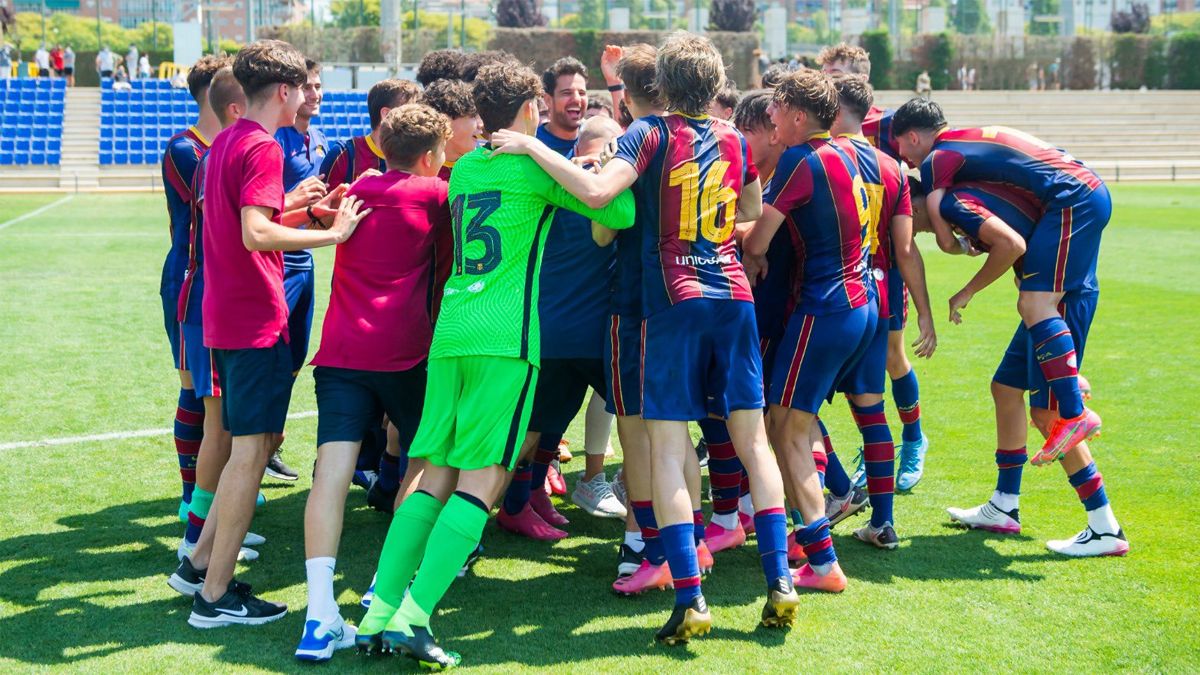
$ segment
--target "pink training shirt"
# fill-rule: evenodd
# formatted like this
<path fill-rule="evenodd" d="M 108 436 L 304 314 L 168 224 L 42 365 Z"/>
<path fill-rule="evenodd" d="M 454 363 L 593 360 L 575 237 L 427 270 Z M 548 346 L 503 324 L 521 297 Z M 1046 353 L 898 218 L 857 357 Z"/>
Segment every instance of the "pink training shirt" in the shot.
<path fill-rule="evenodd" d="M 448 201 L 448 183 L 439 177 L 422 177 L 394 170 L 379 176 L 359 179 L 347 193 L 363 199 L 363 207 L 374 211 L 361 221 L 351 238 L 337 247 L 330 300 L 323 326 L 320 347 L 311 365 L 371 371 L 400 371 L 412 368 L 428 357 L 432 336 L 431 311 L 442 291 L 446 276 L 437 261 L 453 248 Z"/>
<path fill-rule="evenodd" d="M 283 257 L 280 251 L 249 251 L 243 240 L 241 213 L 242 207 L 257 206 L 272 209 L 274 222 L 279 223 L 284 201 L 282 149 L 259 123 L 242 118 L 217 136 L 208 153 L 203 206 L 205 284 L 202 303 L 205 346 L 216 349 L 270 348 L 281 338 L 288 340 L 287 323 L 288 310 L 283 289 Z"/>

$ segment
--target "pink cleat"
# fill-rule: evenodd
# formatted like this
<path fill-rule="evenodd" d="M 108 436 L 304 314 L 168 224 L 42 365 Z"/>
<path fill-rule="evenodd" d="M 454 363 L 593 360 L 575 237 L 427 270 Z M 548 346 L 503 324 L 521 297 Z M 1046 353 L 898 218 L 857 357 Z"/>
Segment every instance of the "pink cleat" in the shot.
<path fill-rule="evenodd" d="M 1033 465 L 1039 466 L 1051 463 L 1059 460 L 1080 443 L 1089 440 L 1098 434 L 1101 428 L 1101 419 L 1096 413 L 1084 407 L 1083 414 L 1071 419 L 1056 418 L 1044 446 L 1030 460 Z"/>
<path fill-rule="evenodd" d="M 561 474 L 557 463 L 552 463 L 548 466 L 546 485 L 546 495 L 556 495 L 561 496 L 567 494 L 567 488 L 565 480 Z"/>
<path fill-rule="evenodd" d="M 536 514 L 540 517 L 548 524 L 555 527 L 559 527 L 569 524 L 569 520 L 556 510 L 548 495 L 543 491 L 532 491 L 530 497 L 530 505 Z"/>
<path fill-rule="evenodd" d="M 795 532 L 788 536 L 788 542 L 787 559 L 789 564 L 799 564 L 807 561 L 807 555 L 804 550 L 802 545 L 797 542 Z"/>
<path fill-rule="evenodd" d="M 698 565 L 702 575 L 710 574 L 714 566 L 714 561 L 712 553 L 703 539 L 697 546 L 697 553 Z"/>
<path fill-rule="evenodd" d="M 672 586 L 672 578 L 667 562 L 655 565 L 644 559 L 633 574 L 617 579 L 612 586 L 613 590 L 620 595 L 629 596 L 637 595 L 653 589 L 662 590 Z"/>
<path fill-rule="evenodd" d="M 729 530 L 714 522 L 710 522 L 705 529 L 705 539 L 709 551 L 714 554 L 721 551 L 742 546 L 746 540 L 746 533 L 740 523 L 735 529 Z"/>
<path fill-rule="evenodd" d="M 845 590 L 848 581 L 836 560 L 829 572 L 823 575 L 816 573 L 809 564 L 805 564 L 801 567 L 792 571 L 792 579 L 795 587 L 826 592 L 839 593 Z"/>
<path fill-rule="evenodd" d="M 1078 387 L 1083 401 L 1086 402 L 1092 398 L 1092 389 L 1090 383 L 1082 374 L 1077 374 Z"/>
<path fill-rule="evenodd" d="M 748 536 L 755 532 L 755 528 L 753 515 L 740 511 L 738 512 L 739 520 L 742 526 L 744 533 Z"/>
<path fill-rule="evenodd" d="M 530 504 L 526 504 L 524 508 L 516 514 L 509 514 L 502 508 L 498 511 L 497 522 L 502 528 L 519 535 L 542 541 L 555 541 L 566 537 L 569 534 L 546 523 L 532 508 Z"/>

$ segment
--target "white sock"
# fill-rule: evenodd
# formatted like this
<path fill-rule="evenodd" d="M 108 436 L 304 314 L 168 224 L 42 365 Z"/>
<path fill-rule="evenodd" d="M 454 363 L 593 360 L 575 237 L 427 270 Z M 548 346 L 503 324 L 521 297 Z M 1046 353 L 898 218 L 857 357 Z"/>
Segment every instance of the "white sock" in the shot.
<path fill-rule="evenodd" d="M 991 499 L 995 506 L 1004 511 L 1010 511 L 1019 508 L 1019 495 L 1007 493 L 996 490 Z"/>
<path fill-rule="evenodd" d="M 633 551 L 641 553 L 645 546 L 641 531 L 630 532 L 628 531 L 624 533 L 624 544 L 630 547 Z"/>
<path fill-rule="evenodd" d="M 814 564 L 808 563 L 814 572 L 821 576 L 823 576 L 830 573 L 832 569 L 833 563 L 821 564 Z"/>
<path fill-rule="evenodd" d="M 320 557 L 306 560 L 307 591 L 308 597 L 307 620 L 315 619 L 325 622 L 332 622 L 339 614 L 339 610 L 334 597 L 333 584 L 333 578 L 336 562 L 333 557 Z"/>
<path fill-rule="evenodd" d="M 740 521 L 737 511 L 732 513 L 720 514 L 714 513 L 711 518 L 711 522 L 716 524 L 727 530 L 733 530 L 740 526 Z"/>
<path fill-rule="evenodd" d="M 739 497 L 739 511 L 753 517 L 755 513 L 751 495 L 748 493 Z"/>
<path fill-rule="evenodd" d="M 1120 529 L 1119 525 L 1114 515 L 1110 505 L 1107 504 L 1099 508 L 1087 512 L 1089 526 L 1098 533 L 1117 533 Z"/>

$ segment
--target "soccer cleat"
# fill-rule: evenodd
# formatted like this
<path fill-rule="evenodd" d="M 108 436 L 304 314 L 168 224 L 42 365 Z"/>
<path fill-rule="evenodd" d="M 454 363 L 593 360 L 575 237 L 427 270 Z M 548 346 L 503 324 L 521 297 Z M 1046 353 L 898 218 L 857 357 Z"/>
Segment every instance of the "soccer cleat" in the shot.
<path fill-rule="evenodd" d="M 266 497 L 260 490 L 256 497 L 255 505 L 256 509 L 263 506 L 266 502 Z"/>
<path fill-rule="evenodd" d="M 360 599 L 360 606 L 365 609 L 369 609 L 374 596 L 377 574 L 372 577 L 372 581 L 367 590 Z"/>
<path fill-rule="evenodd" d="M 265 471 L 266 475 L 278 480 L 289 481 L 296 481 L 298 477 L 297 472 L 290 468 L 281 458 L 282 449 L 277 449 L 270 458 L 267 464 Z"/>
<path fill-rule="evenodd" d="M 556 460 L 549 465 L 547 472 L 546 489 L 548 495 L 556 495 L 561 496 L 566 495 L 567 491 L 566 483 L 561 473 L 558 461 Z"/>
<path fill-rule="evenodd" d="M 542 541 L 554 541 L 567 537 L 568 533 L 549 525 L 533 511 L 531 506 L 527 503 L 518 514 L 510 514 L 501 507 L 497 517 L 497 524 L 504 529 L 519 535 Z"/>
<path fill-rule="evenodd" d="M 714 554 L 721 551 L 742 546 L 746 540 L 746 533 L 740 522 L 736 528 L 729 530 L 714 522 L 710 522 L 705 529 L 705 539 L 709 551 Z"/>
<path fill-rule="evenodd" d="M 169 577 L 167 582 L 170 587 L 186 597 L 192 597 L 201 590 L 204 584 L 206 570 L 198 570 L 192 564 L 190 558 L 185 556 L 177 568 Z"/>
<path fill-rule="evenodd" d="M 622 578 L 627 577 L 635 573 L 645 559 L 643 554 L 634 550 L 623 542 L 619 547 L 618 578 Z"/>
<path fill-rule="evenodd" d="M 1092 399 L 1092 389 L 1088 380 L 1081 374 L 1077 374 L 1077 385 L 1083 401 L 1086 402 Z"/>
<path fill-rule="evenodd" d="M 1052 425 L 1051 430 L 1043 447 L 1030 459 L 1031 465 L 1040 466 L 1060 460 L 1071 450 L 1080 443 L 1088 440 L 1100 433 L 1101 425 L 1101 419 L 1097 414 L 1089 409 L 1084 408 L 1083 413 L 1072 419 L 1057 418 Z"/>
<path fill-rule="evenodd" d="M 586 481 L 580 478 L 571 496 L 572 502 L 590 515 L 597 517 L 610 518 L 626 518 L 627 510 L 624 504 L 617 499 L 604 473 L 598 473 L 591 479 Z"/>
<path fill-rule="evenodd" d="M 254 546 L 259 546 L 263 545 L 267 542 L 266 538 L 261 535 L 251 532 L 247 532 L 243 539 L 242 545 L 247 547 Z"/>
<path fill-rule="evenodd" d="M 963 509 L 952 507 L 947 508 L 947 512 L 952 520 L 972 529 L 978 529 L 1001 534 L 1016 534 L 1021 532 L 1021 526 L 1019 520 L 1019 508 L 1004 512 L 990 500 L 983 505 L 967 509 Z"/>
<path fill-rule="evenodd" d="M 352 480 L 352 484 L 367 490 L 376 482 L 378 476 L 376 471 L 368 470 L 356 470 L 353 475 Z"/>
<path fill-rule="evenodd" d="M 573 456 L 569 449 L 569 441 L 564 438 L 560 440 L 557 449 L 558 453 L 557 462 L 564 463 L 570 462 L 573 458 Z"/>
<path fill-rule="evenodd" d="M 761 624 L 765 627 L 788 627 L 794 625 L 800 600 L 798 595 L 795 591 L 791 575 L 778 578 L 768 587 L 768 596 L 761 614 Z"/>
<path fill-rule="evenodd" d="M 484 551 L 482 544 L 477 544 L 477 546 L 469 555 L 457 574 L 457 578 L 461 578 L 465 577 L 475 563 L 482 555 Z M 372 590 L 374 586 L 372 583 Z"/>
<path fill-rule="evenodd" d="M 538 515 L 548 524 L 555 527 L 559 527 L 569 524 L 570 520 L 557 511 L 550 498 L 544 491 L 531 491 L 529 504 Z"/>
<path fill-rule="evenodd" d="M 287 605 L 268 602 L 252 595 L 249 585 L 231 581 L 227 591 L 216 602 L 208 602 L 198 591 L 194 596 L 192 612 L 188 620 L 189 625 L 202 629 L 235 625 L 260 625 L 280 619 L 287 614 Z"/>
<path fill-rule="evenodd" d="M 355 640 L 355 646 L 358 653 L 368 656 L 380 655 L 385 653 L 382 640 L 382 631 L 373 634 L 356 633 Z"/>
<path fill-rule="evenodd" d="M 869 503 L 868 497 L 864 490 L 853 485 L 850 491 L 844 498 L 839 498 L 830 493 L 825 495 L 825 512 L 831 527 L 864 509 Z"/>
<path fill-rule="evenodd" d="M 253 535 L 255 541 L 260 540 L 265 543 L 265 538 L 252 533 L 247 533 L 243 546 L 239 551 L 237 559 L 240 562 L 248 562 L 256 560 L 259 556 L 258 552 L 252 548 L 248 548 L 245 544 L 247 540 L 252 540 L 251 535 Z M 194 551 L 196 544 L 187 542 L 186 539 L 181 539 L 180 543 L 177 548 L 177 559 L 181 561 L 186 557 L 190 557 Z"/>
<path fill-rule="evenodd" d="M 709 633 L 712 627 L 712 619 L 703 596 L 699 594 L 688 603 L 675 605 L 671 615 L 667 622 L 655 635 L 656 640 L 672 646 L 680 644 L 686 644 L 691 638 Z"/>
<path fill-rule="evenodd" d="M 697 456 L 700 468 L 704 468 L 708 466 L 709 457 L 708 446 L 705 439 L 701 438 L 696 444 L 694 449 Z"/>
<path fill-rule="evenodd" d="M 399 484 L 392 490 L 386 490 L 381 487 L 379 481 L 375 480 L 370 486 L 367 491 L 367 502 L 370 507 L 382 513 L 391 514 L 394 512 L 395 500 L 399 490 Z"/>
<path fill-rule="evenodd" d="M 702 540 L 696 545 L 698 565 L 702 575 L 710 574 L 714 566 L 714 561 L 713 556 L 705 541 Z"/>
<path fill-rule="evenodd" d="M 788 538 L 788 542 L 787 559 L 790 564 L 799 564 L 807 560 L 807 555 L 802 546 L 796 539 L 794 531 Z"/>
<path fill-rule="evenodd" d="M 860 447 L 855 461 L 857 465 L 855 470 L 851 477 L 852 485 L 861 489 L 865 490 L 867 481 L 865 456 L 861 447 Z"/>
<path fill-rule="evenodd" d="M 652 564 L 647 560 L 643 560 L 637 569 L 631 575 L 619 578 L 613 584 L 613 590 L 620 595 L 627 596 L 637 595 L 652 589 L 662 590 L 672 586 L 673 580 L 668 566 L 666 562 L 656 565 Z"/>
<path fill-rule="evenodd" d="M 921 440 L 914 442 L 902 442 L 899 454 L 898 471 L 896 481 L 896 489 L 900 491 L 908 491 L 915 487 L 923 475 L 925 460 L 929 444 L 926 436 L 922 434 Z"/>
<path fill-rule="evenodd" d="M 845 590 L 848 581 L 836 560 L 829 571 L 823 575 L 818 573 L 807 563 L 792 571 L 792 580 L 795 587 L 825 592 L 839 593 Z"/>
<path fill-rule="evenodd" d="M 748 536 L 755 533 L 755 527 L 753 515 L 739 510 L 739 520 L 746 535 Z"/>
<path fill-rule="evenodd" d="M 381 643 L 383 651 L 400 654 L 416 661 L 421 668 L 437 671 L 455 667 L 461 663 L 461 657 L 458 653 L 445 651 L 436 643 L 428 628 L 420 626 L 408 625 L 411 634 L 401 631 L 383 631 Z"/>
<path fill-rule="evenodd" d="M 1064 540 L 1049 540 L 1046 545 L 1049 550 L 1071 557 L 1124 556 L 1129 552 L 1130 546 L 1122 530 L 1115 533 L 1099 533 L 1088 526 L 1072 539 Z"/>
<path fill-rule="evenodd" d="M 881 526 L 877 528 L 869 523 L 865 526 L 854 531 L 854 538 L 882 549 L 893 550 L 898 546 L 899 540 L 890 521 L 885 523 Z"/>
<path fill-rule="evenodd" d="M 334 622 L 325 626 L 321 621 L 313 619 L 306 621 L 301 640 L 295 651 L 296 658 L 304 661 L 319 662 L 327 661 L 332 658 L 334 651 L 354 646 L 356 635 L 355 628 L 346 624 L 339 615 Z"/>

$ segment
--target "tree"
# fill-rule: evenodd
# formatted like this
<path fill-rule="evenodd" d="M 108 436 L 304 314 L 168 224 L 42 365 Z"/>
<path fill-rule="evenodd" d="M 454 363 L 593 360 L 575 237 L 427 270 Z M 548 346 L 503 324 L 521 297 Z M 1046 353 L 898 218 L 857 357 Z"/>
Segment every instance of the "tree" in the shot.
<path fill-rule="evenodd" d="M 865 31 L 860 37 L 860 45 L 869 53 L 871 66 L 870 83 L 875 89 L 888 89 L 891 85 L 891 75 L 893 59 L 889 34 L 886 30 Z"/>
<path fill-rule="evenodd" d="M 536 7 L 534 0 L 499 0 L 496 6 L 495 13 L 498 26 L 512 28 L 527 28 L 545 25 L 546 20 Z"/>
<path fill-rule="evenodd" d="M 1114 33 L 1135 33 L 1140 34 L 1148 32 L 1150 28 L 1150 16 L 1148 6 L 1143 3 L 1133 3 L 1128 10 L 1119 11 L 1113 14 L 1111 24 Z"/>
<path fill-rule="evenodd" d="M 347 28 L 361 26 L 381 26 L 381 0 L 333 0 L 330 6 L 333 23 L 336 27 Z"/>
<path fill-rule="evenodd" d="M 983 0 L 959 0 L 956 7 L 954 17 L 954 24 L 957 31 L 962 34 L 975 34 L 988 32 L 990 28 L 988 17 Z"/>
<path fill-rule="evenodd" d="M 1058 23 L 1051 21 L 1039 21 L 1039 17 L 1055 17 L 1059 15 L 1060 9 L 1060 0 L 1032 0 L 1031 5 L 1032 20 L 1028 32 L 1033 35 L 1056 35 L 1059 31 Z"/>
<path fill-rule="evenodd" d="M 710 9 L 710 25 L 716 30 L 738 32 L 746 32 L 753 28 L 757 14 L 755 0 L 711 0 Z"/>

